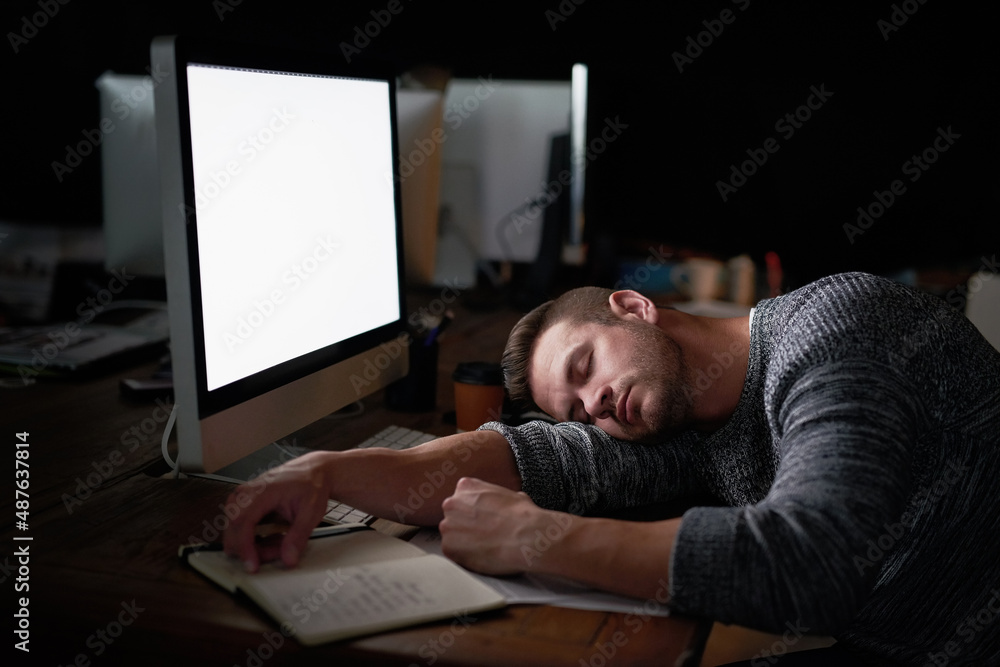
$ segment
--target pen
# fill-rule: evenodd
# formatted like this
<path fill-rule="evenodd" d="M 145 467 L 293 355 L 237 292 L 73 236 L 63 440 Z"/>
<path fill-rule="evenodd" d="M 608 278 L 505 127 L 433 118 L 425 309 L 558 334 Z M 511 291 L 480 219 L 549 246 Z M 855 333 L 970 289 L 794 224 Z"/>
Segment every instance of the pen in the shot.
<path fill-rule="evenodd" d="M 371 530 L 371 527 L 362 523 L 346 523 L 320 527 L 313 530 L 309 539 L 313 539 L 359 531 L 362 530 Z M 178 554 L 179 558 L 184 559 L 191 554 L 204 551 L 222 551 L 224 547 L 222 542 L 216 541 L 217 542 L 199 543 L 180 546 Z M 258 539 L 268 539 L 270 535 L 262 538 L 258 535 Z"/>
<path fill-rule="evenodd" d="M 453 318 L 451 311 L 446 311 L 439 324 L 432 329 L 425 340 L 424 345 L 429 347 L 433 344 L 437 337 L 451 322 Z"/>
<path fill-rule="evenodd" d="M 433 328 L 429 333 L 424 342 L 424 347 L 430 347 L 434 342 L 441 328 L 439 324 L 439 326 Z"/>

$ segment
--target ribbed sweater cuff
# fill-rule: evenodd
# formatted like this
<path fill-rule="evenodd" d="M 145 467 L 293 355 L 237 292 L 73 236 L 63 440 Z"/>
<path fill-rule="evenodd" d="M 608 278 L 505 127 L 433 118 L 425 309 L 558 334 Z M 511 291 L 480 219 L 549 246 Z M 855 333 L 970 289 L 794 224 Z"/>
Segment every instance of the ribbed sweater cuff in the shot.
<path fill-rule="evenodd" d="M 547 509 L 565 511 L 569 504 L 565 487 L 562 482 L 564 471 L 557 451 L 537 428 L 532 428 L 532 422 L 516 428 L 495 421 L 484 424 L 479 430 L 492 430 L 500 433 L 510 444 L 521 479 L 522 489 L 538 506 Z"/>
<path fill-rule="evenodd" d="M 731 594 L 733 589 L 733 569 L 736 565 L 734 550 L 734 529 L 740 508 L 720 507 L 697 507 L 687 511 L 683 516 L 672 553 L 670 567 L 670 606 L 674 611 L 687 614 L 712 617 L 723 622 L 730 622 L 725 618 L 720 617 L 720 613 L 734 608 Z"/>

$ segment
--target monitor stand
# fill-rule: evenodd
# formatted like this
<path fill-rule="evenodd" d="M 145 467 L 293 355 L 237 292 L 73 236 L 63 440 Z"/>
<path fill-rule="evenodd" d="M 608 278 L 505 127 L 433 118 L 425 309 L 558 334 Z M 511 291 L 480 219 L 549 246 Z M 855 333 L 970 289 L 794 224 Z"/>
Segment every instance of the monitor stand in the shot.
<path fill-rule="evenodd" d="M 230 482 L 241 484 L 255 479 L 270 470 L 284 463 L 314 450 L 292 444 L 283 440 L 268 445 L 255 451 L 243 458 L 209 475 L 199 475 Z"/>

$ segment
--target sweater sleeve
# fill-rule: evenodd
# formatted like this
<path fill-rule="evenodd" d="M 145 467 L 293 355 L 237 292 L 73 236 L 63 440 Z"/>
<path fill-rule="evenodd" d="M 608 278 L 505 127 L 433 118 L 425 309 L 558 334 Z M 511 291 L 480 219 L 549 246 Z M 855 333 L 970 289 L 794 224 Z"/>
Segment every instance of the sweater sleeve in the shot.
<path fill-rule="evenodd" d="M 661 445 L 646 445 L 616 440 L 595 426 L 573 423 L 549 424 L 542 421 L 533 421 L 518 427 L 510 427 L 498 422 L 487 423 L 482 428 L 499 432 L 507 439 L 513 451 L 522 480 L 522 489 L 540 507 L 583 514 L 634 506 L 666 500 L 695 491 L 694 476 L 688 466 L 685 454 L 693 443 L 693 436 L 682 435 L 677 439 Z"/>
<path fill-rule="evenodd" d="M 900 519 L 912 484 L 910 466 L 921 410 L 911 398 L 913 391 L 893 369 L 868 361 L 840 361 L 798 373 L 769 405 L 781 406 L 767 415 L 783 456 L 773 485 L 762 502 L 742 507 L 694 508 L 684 514 L 671 559 L 671 606 L 680 611 L 779 633 L 792 622 L 812 633 L 834 634 L 848 626 L 870 593 L 880 568 L 864 559 L 871 540 L 885 545 L 886 539 L 899 540 Z"/>

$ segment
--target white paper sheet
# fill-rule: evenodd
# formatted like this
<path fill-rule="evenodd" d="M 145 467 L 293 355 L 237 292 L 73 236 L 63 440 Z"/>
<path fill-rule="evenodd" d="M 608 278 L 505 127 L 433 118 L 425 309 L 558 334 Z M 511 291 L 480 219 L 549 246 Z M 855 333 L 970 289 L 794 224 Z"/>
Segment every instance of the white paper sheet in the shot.
<path fill-rule="evenodd" d="M 669 616 L 669 609 L 655 599 L 646 600 L 602 592 L 563 578 L 544 575 L 527 574 L 507 577 L 494 577 L 471 572 L 478 578 L 503 596 L 508 604 L 545 604 L 562 607 L 626 613 L 641 616 Z M 409 542 L 429 553 L 442 555 L 440 534 L 437 530 L 422 528 Z"/>

